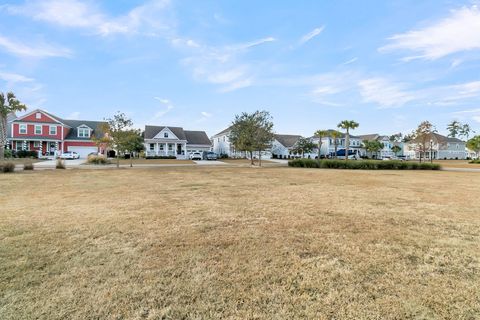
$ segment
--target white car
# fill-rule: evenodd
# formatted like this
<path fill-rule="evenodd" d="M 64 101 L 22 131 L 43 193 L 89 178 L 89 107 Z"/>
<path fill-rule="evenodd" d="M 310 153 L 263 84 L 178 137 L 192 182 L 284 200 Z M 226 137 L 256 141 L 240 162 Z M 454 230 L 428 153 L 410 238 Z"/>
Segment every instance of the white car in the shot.
<path fill-rule="evenodd" d="M 72 151 L 69 151 L 62 153 L 60 156 L 61 159 L 79 159 L 80 157 L 81 156 L 77 153 Z"/>
<path fill-rule="evenodd" d="M 201 153 L 199 152 L 194 152 L 190 154 L 190 159 L 193 160 L 202 160 L 203 158 Z"/>

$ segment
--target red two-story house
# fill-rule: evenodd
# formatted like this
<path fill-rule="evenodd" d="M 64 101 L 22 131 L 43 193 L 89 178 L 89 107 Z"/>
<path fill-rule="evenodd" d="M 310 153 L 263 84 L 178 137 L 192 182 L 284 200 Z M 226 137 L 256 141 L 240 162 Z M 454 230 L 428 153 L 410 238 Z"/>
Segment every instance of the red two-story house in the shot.
<path fill-rule="evenodd" d="M 43 156 L 52 156 L 61 152 L 72 151 L 79 153 L 81 157 L 85 157 L 92 152 L 103 152 L 92 139 L 93 136 L 100 137 L 104 135 L 100 127 L 106 122 L 96 121 L 70 120 L 62 119 L 45 111 L 37 109 L 13 120 L 9 124 L 11 127 L 9 131 L 8 144 L 14 150 L 24 150 L 37 151 Z"/>

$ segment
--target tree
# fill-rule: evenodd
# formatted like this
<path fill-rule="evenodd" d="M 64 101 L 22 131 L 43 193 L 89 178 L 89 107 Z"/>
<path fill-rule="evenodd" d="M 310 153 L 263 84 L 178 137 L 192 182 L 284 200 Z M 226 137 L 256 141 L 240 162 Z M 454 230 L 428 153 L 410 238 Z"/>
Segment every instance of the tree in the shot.
<path fill-rule="evenodd" d="M 447 125 L 447 129 L 449 132 L 448 137 L 455 138 L 458 136 L 462 129 L 462 125 L 459 121 L 455 120 L 453 121 Z"/>
<path fill-rule="evenodd" d="M 472 131 L 470 125 L 468 124 L 463 124 L 459 132 L 459 136 L 460 136 L 468 140 L 469 138 L 470 133 L 474 133 L 474 131 Z"/>
<path fill-rule="evenodd" d="M 26 110 L 27 107 L 18 100 L 12 92 L 8 92 L 6 97 L 3 92 L 0 92 L 0 160 L 3 160 L 5 157 L 5 147 L 7 143 L 7 119 L 10 114 Z"/>
<path fill-rule="evenodd" d="M 477 135 L 467 141 L 467 145 L 466 143 L 467 148 L 475 152 L 477 156 L 477 158 L 480 157 L 480 135 Z"/>
<path fill-rule="evenodd" d="M 401 142 L 402 140 L 402 133 L 396 133 L 398 134 L 394 134 L 389 137 L 389 140 L 392 142 Z"/>
<path fill-rule="evenodd" d="M 130 167 L 133 167 L 133 152 L 139 152 L 144 150 L 144 141 L 141 134 L 141 130 L 137 129 L 130 129 L 132 130 L 127 130 L 122 133 L 122 138 L 120 144 L 121 151 L 122 150 L 130 153 Z"/>
<path fill-rule="evenodd" d="M 246 152 L 250 154 L 251 164 L 254 165 L 253 152 L 258 150 L 261 158 L 261 152 L 270 146 L 274 138 L 272 118 L 267 111 L 256 111 L 250 114 L 245 112 L 240 115 L 236 115 L 231 127 L 231 131 L 229 137 L 230 141 L 235 148 L 237 150 Z"/>
<path fill-rule="evenodd" d="M 345 159 L 347 162 L 349 154 L 350 134 L 350 130 L 353 130 L 359 127 L 359 123 L 356 122 L 352 120 L 345 120 L 340 122 L 337 126 L 339 128 L 344 129 L 346 134 L 345 147 Z"/>
<path fill-rule="evenodd" d="M 334 145 L 334 156 L 335 160 L 337 158 L 338 140 L 342 135 L 339 131 L 334 130 L 330 132 L 330 137 L 333 141 Z"/>
<path fill-rule="evenodd" d="M 305 153 L 309 153 L 313 151 L 313 150 L 316 146 L 315 143 L 312 142 L 311 139 L 301 137 L 296 143 L 294 147 L 294 152 L 302 154 L 302 158 L 303 158 Z"/>
<path fill-rule="evenodd" d="M 376 154 L 376 158 L 378 158 L 378 152 L 382 149 L 384 148 L 384 144 L 376 140 L 364 140 L 363 143 L 364 147 L 366 151 L 371 153 L 371 154 L 375 153 Z"/>
<path fill-rule="evenodd" d="M 128 136 L 127 132 L 129 127 L 131 127 L 133 124 L 132 120 L 128 118 L 124 113 L 118 112 L 112 118 L 106 119 L 107 124 L 104 128 L 104 135 L 110 139 L 109 143 L 111 147 L 116 150 L 117 168 L 119 168 L 119 153 L 125 151 L 124 147 Z"/>
<path fill-rule="evenodd" d="M 393 145 L 391 148 L 392 152 L 394 152 L 394 153 L 397 157 L 398 153 L 399 152 L 403 149 L 401 147 L 397 145 Z"/>
<path fill-rule="evenodd" d="M 429 149 L 431 153 L 431 141 L 436 130 L 432 124 L 428 121 L 423 121 L 417 128 L 415 131 L 415 141 L 417 144 L 418 149 L 420 157 L 419 156 L 419 161 L 422 162 L 422 155 L 424 156 L 427 152 Z"/>
<path fill-rule="evenodd" d="M 321 155 L 322 140 L 325 136 L 326 138 L 329 134 L 329 131 L 327 130 L 317 130 L 314 134 L 315 136 L 319 138 L 318 145 L 318 158 L 320 161 Z"/>

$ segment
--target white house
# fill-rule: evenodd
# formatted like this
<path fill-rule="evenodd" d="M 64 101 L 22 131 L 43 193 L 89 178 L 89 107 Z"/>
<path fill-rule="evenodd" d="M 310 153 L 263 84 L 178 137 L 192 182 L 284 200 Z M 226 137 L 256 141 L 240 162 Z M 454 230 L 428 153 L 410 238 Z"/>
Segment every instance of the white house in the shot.
<path fill-rule="evenodd" d="M 335 141 L 330 136 L 322 137 L 321 154 L 323 156 L 327 156 L 335 152 Z M 361 151 L 362 141 L 359 137 L 354 135 L 350 135 L 350 139 L 349 148 L 351 150 L 356 150 Z M 337 147 L 337 151 L 340 150 L 345 149 L 346 141 L 346 136 L 344 133 L 340 133 L 339 137 L 336 139 Z M 310 154 L 306 155 L 313 158 L 318 157 L 318 147 Z M 318 146 L 319 136 L 314 136 L 310 138 L 313 143 Z M 332 132 L 337 130 L 330 129 L 328 132 Z"/>
<path fill-rule="evenodd" d="M 402 142 L 391 141 L 390 137 L 386 135 L 372 134 L 362 135 L 358 136 L 362 142 L 366 140 L 369 141 L 378 141 L 383 144 L 383 148 L 378 152 L 378 158 L 392 157 L 402 155 L 403 153 L 404 146 Z M 397 153 L 393 152 L 392 149 L 396 145 L 402 149 Z M 362 147 L 362 155 L 366 155 L 367 151 Z M 372 155 L 376 157 L 377 155 Z"/>
<path fill-rule="evenodd" d="M 196 152 L 211 151 L 211 142 L 207 135 L 204 131 L 187 131 L 180 127 L 162 126 L 147 126 L 145 128 L 145 135 L 144 140 L 147 157 L 159 157 L 174 156 L 178 159 L 188 159 L 190 153 Z"/>
<path fill-rule="evenodd" d="M 421 155 L 425 159 L 430 159 L 430 155 L 434 159 L 466 159 L 468 154 L 466 151 L 466 143 L 458 138 L 453 138 L 444 136 L 437 133 L 432 133 L 427 141 L 427 144 L 425 150 L 423 150 L 419 140 L 415 139 L 407 143 L 405 147 L 405 154 L 413 159 L 419 159 Z"/>
<path fill-rule="evenodd" d="M 274 140 L 272 144 L 271 150 L 270 150 L 272 157 L 277 158 L 288 158 L 292 153 L 292 151 L 295 147 L 298 140 L 303 136 L 297 135 L 274 134 Z"/>

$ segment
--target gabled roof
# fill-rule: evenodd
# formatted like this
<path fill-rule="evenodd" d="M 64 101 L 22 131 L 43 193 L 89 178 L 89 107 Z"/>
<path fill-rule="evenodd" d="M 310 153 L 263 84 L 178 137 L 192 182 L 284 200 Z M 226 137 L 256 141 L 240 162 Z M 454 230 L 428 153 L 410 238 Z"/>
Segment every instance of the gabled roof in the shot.
<path fill-rule="evenodd" d="M 40 109 L 36 109 L 34 110 L 14 119 L 13 121 L 20 121 L 24 118 L 38 112 L 46 114 L 47 116 L 60 123 L 68 126 L 69 125 L 65 123 L 65 120 L 51 114 L 50 113 Z"/>
<path fill-rule="evenodd" d="M 436 141 L 438 143 L 465 143 L 465 142 L 457 138 L 448 137 L 437 133 L 431 133 L 430 135 L 432 140 Z M 417 143 L 420 141 L 417 139 L 415 139 L 410 142 Z"/>
<path fill-rule="evenodd" d="M 288 148 L 292 148 L 298 141 L 298 140 L 303 137 L 299 135 L 289 135 L 279 134 L 275 134 L 274 137 L 277 141 L 285 147 Z"/>
<path fill-rule="evenodd" d="M 233 126 L 229 126 L 229 127 L 214 135 L 211 137 L 215 137 L 220 136 L 226 134 L 230 131 L 231 131 L 232 127 Z"/>
<path fill-rule="evenodd" d="M 90 138 L 78 137 L 78 127 L 85 125 L 92 129 L 91 135 L 99 138 L 103 137 L 104 133 L 101 126 L 107 123 L 103 121 L 98 121 L 76 120 L 63 120 L 61 121 L 71 128 L 68 134 L 65 138 L 65 140 L 90 140 Z"/>
<path fill-rule="evenodd" d="M 360 135 L 358 136 L 362 141 L 364 140 L 373 141 L 371 140 L 376 140 L 381 137 L 380 136 L 379 134 L 368 134 L 364 135 Z"/>
<path fill-rule="evenodd" d="M 210 146 L 211 142 L 206 133 L 207 132 L 201 131 L 189 131 L 185 130 L 184 132 L 186 136 L 187 140 L 187 143 L 191 145 L 206 145 Z"/>
<path fill-rule="evenodd" d="M 180 127 L 160 126 L 152 126 L 146 125 L 145 128 L 145 139 L 152 139 L 159 133 L 166 128 L 167 128 L 180 140 L 187 140 L 184 130 Z"/>

